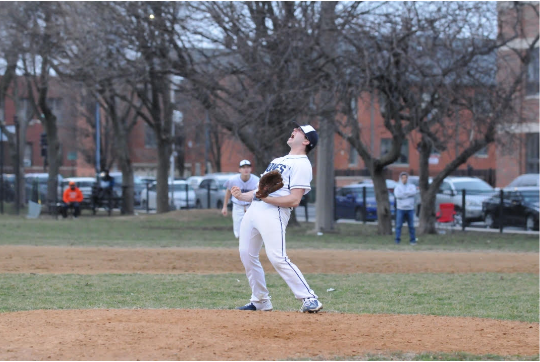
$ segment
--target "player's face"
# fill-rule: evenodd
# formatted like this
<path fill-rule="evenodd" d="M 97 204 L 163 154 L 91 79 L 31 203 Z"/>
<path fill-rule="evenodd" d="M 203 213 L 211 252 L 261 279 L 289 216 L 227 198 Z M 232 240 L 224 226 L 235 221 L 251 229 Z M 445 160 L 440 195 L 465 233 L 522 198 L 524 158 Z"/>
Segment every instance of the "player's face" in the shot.
<path fill-rule="evenodd" d="M 287 144 L 291 147 L 301 145 L 304 141 L 308 140 L 307 139 L 305 135 L 300 128 L 294 128 L 289 139 L 288 138 Z"/>
<path fill-rule="evenodd" d="M 251 166 L 245 165 L 241 167 L 240 168 L 239 170 L 242 175 L 249 175 L 251 172 Z"/>

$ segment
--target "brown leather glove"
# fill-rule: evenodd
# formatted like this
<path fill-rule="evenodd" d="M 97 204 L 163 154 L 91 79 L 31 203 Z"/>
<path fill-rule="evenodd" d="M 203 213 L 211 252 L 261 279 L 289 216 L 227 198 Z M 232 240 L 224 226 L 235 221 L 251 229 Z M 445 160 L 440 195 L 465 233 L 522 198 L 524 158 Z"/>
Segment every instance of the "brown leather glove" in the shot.
<path fill-rule="evenodd" d="M 257 198 L 262 199 L 268 197 L 268 195 L 278 190 L 284 186 L 280 171 L 275 170 L 270 172 L 263 175 L 260 180 L 258 190 L 255 195 Z"/>

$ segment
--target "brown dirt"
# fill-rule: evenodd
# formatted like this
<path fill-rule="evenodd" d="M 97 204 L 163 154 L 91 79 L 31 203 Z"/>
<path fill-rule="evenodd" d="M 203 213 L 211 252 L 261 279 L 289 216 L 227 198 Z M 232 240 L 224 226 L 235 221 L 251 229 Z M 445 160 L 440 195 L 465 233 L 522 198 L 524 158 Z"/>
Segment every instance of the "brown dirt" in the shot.
<path fill-rule="evenodd" d="M 474 354 L 488 354 L 533 356 L 539 353 L 539 324 L 474 318 L 463 318 L 414 315 L 364 315 L 333 313 L 310 315 L 288 312 L 245 312 L 226 310 L 39 310 L 27 312 L 0 313 L 0 360 L 267 360 L 301 358 L 324 358 L 361 356 L 367 353 L 384 354 L 399 351 L 407 353 L 434 352 L 466 352 Z M 243 273 L 237 249 L 143 249 L 0 246 L 0 273 L 70 273 L 85 274 L 108 273 Z M 420 273 L 522 272 L 539 274 L 538 253 L 494 253 L 405 252 L 312 250 L 290 250 L 289 255 L 304 273 Z M 265 270 L 272 272 L 272 268 L 264 255 Z"/>
<path fill-rule="evenodd" d="M 188 249 L 172 248 L 160 249 L 140 248 L 132 249 L 110 248 L 48 247 L 19 246 L 0 246 L 0 273 L 69 273 L 86 274 L 109 273 L 162 273 L 166 274 L 187 273 L 211 274 L 216 273 L 244 273 L 237 249 Z M 334 273 L 338 274 L 357 273 L 464 273 L 487 272 L 516 273 L 539 273 L 539 263 L 538 254 L 532 253 L 426 252 L 359 251 L 317 250 L 300 250 L 290 249 L 288 254 L 292 261 L 299 266 L 303 273 Z M 261 260 L 266 271 L 270 273 L 275 271 L 267 260 L 265 253 L 261 251 Z"/>
<path fill-rule="evenodd" d="M 463 351 L 475 354 L 521 355 L 530 356 L 538 353 L 538 324 L 473 318 L 455 318 L 417 315 L 359 315 L 324 313 L 314 315 L 286 312 L 251 312 L 212 310 L 79 310 L 58 311 L 49 310 L 0 314 L 0 360 L 265 360 L 362 355 L 392 351 L 418 353 L 426 351 L 452 352 Z"/>

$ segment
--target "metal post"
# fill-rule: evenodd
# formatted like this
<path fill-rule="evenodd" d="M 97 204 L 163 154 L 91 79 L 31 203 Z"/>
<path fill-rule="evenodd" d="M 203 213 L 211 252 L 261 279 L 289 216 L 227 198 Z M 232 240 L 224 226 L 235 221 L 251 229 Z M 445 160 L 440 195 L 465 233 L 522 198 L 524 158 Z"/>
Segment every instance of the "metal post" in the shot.
<path fill-rule="evenodd" d="M 336 200 L 336 192 L 337 190 L 335 184 L 335 180 L 334 182 L 333 195 L 334 199 L 333 208 L 334 221 L 337 220 L 337 214 L 336 216 L 337 210 L 337 208 L 335 200 Z M 318 201 L 316 200 L 315 200 L 316 202 Z"/>
<path fill-rule="evenodd" d="M 207 208 L 209 209 L 211 208 L 210 201 L 210 190 L 211 186 L 209 183 L 207 186 Z"/>
<path fill-rule="evenodd" d="M 3 168 L 4 164 L 4 158 L 3 151 L 4 147 L 3 142 L 3 133 L 0 129 L 0 213 L 3 214 L 4 212 L 4 180 L 3 176 L 4 172 Z"/>
<path fill-rule="evenodd" d="M 504 192 L 502 188 L 500 191 L 500 195 L 499 212 L 499 232 L 502 233 L 503 231 L 503 202 Z"/>
<path fill-rule="evenodd" d="M 466 217 L 466 191 L 464 188 L 462 191 L 462 231 L 464 231 L 466 222 L 465 223 Z"/>
<path fill-rule="evenodd" d="M 16 201 L 15 209 L 16 215 L 20 215 L 20 187 L 21 183 L 20 176 L 20 144 L 19 137 L 20 127 L 17 116 L 14 116 L 15 131 L 16 141 L 16 147 L 15 174 L 16 192 L 15 203 Z"/>
<path fill-rule="evenodd" d="M 305 211 L 305 221 L 308 222 L 309 222 L 308 213 L 308 200 L 306 196 L 305 201 L 304 207 Z M 335 186 L 334 189 L 335 191 Z M 335 210 L 335 207 L 334 208 Z"/>
<path fill-rule="evenodd" d="M 149 187 L 150 183 L 148 180 L 146 183 L 146 211 L 148 215 L 149 212 Z"/>
<path fill-rule="evenodd" d="M 185 190 L 186 202 L 186 209 L 189 209 L 189 199 L 188 195 L 189 197 L 188 190 L 189 186 L 186 182 L 185 186 Z"/>
<path fill-rule="evenodd" d="M 96 173 L 97 175 L 100 171 L 100 108 L 99 101 L 96 101 L 96 112 L 95 116 L 96 126 L 96 146 L 95 163 Z"/>
<path fill-rule="evenodd" d="M 362 215 L 363 220 L 362 220 L 365 225 L 367 221 L 366 215 L 367 211 L 366 202 L 366 187 L 364 186 L 362 191 L 363 207 L 363 217 Z"/>
<path fill-rule="evenodd" d="M 175 122 L 173 121 L 171 126 L 172 128 L 171 132 L 173 137 L 173 145 L 172 143 L 173 150 L 170 157 L 170 183 L 172 188 L 171 191 L 170 209 L 175 210 L 176 208 L 175 204 L 174 203 L 174 183 L 175 161 L 175 145 L 174 141 L 175 131 Z"/>

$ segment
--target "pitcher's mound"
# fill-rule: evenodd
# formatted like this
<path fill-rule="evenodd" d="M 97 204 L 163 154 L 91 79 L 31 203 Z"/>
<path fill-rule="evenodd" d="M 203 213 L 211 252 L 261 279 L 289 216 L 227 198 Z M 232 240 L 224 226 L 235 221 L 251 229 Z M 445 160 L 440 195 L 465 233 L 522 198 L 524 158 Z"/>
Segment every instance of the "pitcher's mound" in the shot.
<path fill-rule="evenodd" d="M 297 312 L 249 312 L 230 310 L 40 310 L 27 312 L 0 313 L 0 360 L 267 360 L 309 358 L 324 358 L 361 356 L 367 353 L 385 354 L 397 351 L 414 353 L 427 352 L 466 352 L 479 355 L 484 354 L 533 356 L 539 353 L 539 323 L 531 323 L 470 318 L 460 318 L 412 315 L 361 315 L 330 313 L 304 314 Z"/>

